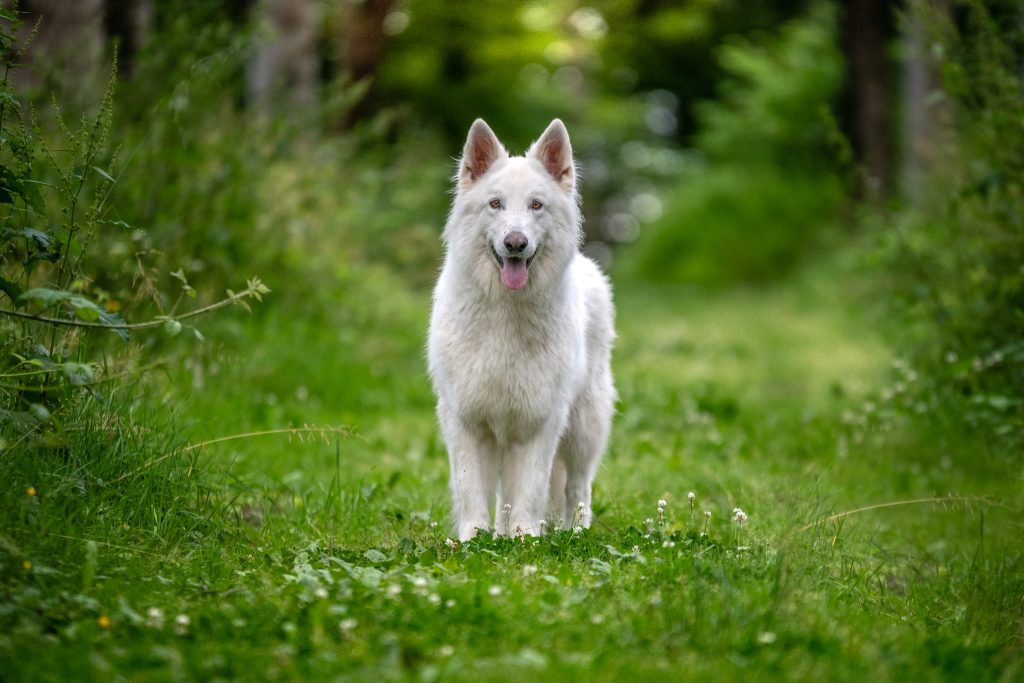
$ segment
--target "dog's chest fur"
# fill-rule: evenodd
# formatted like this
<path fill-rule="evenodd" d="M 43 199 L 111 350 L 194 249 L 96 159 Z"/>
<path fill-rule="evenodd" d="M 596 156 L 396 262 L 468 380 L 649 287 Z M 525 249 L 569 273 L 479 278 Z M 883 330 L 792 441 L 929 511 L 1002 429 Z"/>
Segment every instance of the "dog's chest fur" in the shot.
<path fill-rule="evenodd" d="M 561 420 L 556 411 L 566 412 L 582 381 L 585 372 L 584 327 L 567 321 L 579 320 L 565 309 L 573 304 L 571 291 L 566 291 L 557 306 L 539 305 L 532 301 L 496 303 L 484 300 L 468 304 L 463 299 L 457 307 L 439 297 L 437 324 L 441 326 L 435 346 L 434 370 L 446 375 L 442 386 L 457 388 L 446 397 L 466 425 L 487 429 L 500 443 L 527 440 L 553 418 Z"/>

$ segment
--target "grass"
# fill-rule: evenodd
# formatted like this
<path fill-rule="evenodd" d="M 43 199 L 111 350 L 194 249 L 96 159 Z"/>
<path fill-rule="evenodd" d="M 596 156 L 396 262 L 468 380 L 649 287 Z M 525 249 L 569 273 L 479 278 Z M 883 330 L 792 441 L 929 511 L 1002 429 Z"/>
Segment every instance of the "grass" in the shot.
<path fill-rule="evenodd" d="M 222 320 L 193 358 L 145 387 L 152 406 L 184 394 L 172 422 L 164 407 L 136 416 L 125 403 L 110 411 L 168 436 L 111 444 L 100 434 L 71 435 L 75 448 L 54 460 L 4 464 L 9 475 L 0 502 L 0 668 L 8 680 L 84 678 L 178 679 L 529 680 L 1017 680 L 1024 674 L 1024 585 L 1019 462 L 938 416 L 906 414 L 885 389 L 907 381 L 884 340 L 849 301 L 839 269 L 825 264 L 771 288 L 709 292 L 678 287 L 618 283 L 619 337 L 614 369 L 622 398 L 610 448 L 597 481 L 594 528 L 579 534 L 562 530 L 534 540 L 478 539 L 461 545 L 448 542 L 446 454 L 436 432 L 422 352 L 430 293 L 374 271 L 363 281 L 328 277 L 298 317 L 292 302 L 269 303 L 251 317 Z M 219 437 L 306 425 L 345 428 L 243 438 L 184 449 Z M 954 499 L 876 508 L 828 519 L 843 510 L 951 495 Z M 736 506 L 750 515 L 742 527 L 730 519 Z M 87 400 L 75 409 L 101 410 Z"/>

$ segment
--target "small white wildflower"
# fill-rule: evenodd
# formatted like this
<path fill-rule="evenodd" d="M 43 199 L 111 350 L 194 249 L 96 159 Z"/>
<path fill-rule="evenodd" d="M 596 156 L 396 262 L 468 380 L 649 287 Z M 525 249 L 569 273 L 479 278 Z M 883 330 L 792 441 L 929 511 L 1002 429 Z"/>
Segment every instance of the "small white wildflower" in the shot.
<path fill-rule="evenodd" d="M 538 568 L 534 565 L 530 564 L 527 564 L 522 567 L 522 572 L 524 576 L 531 576 L 537 572 Z"/>
<path fill-rule="evenodd" d="M 954 351 L 948 351 L 944 357 L 945 361 L 949 364 L 955 364 L 958 360 L 958 354 Z"/>
<path fill-rule="evenodd" d="M 583 530 L 583 527 L 579 525 L 578 525 L 573 528 L 574 534 L 581 534 Z"/>
<path fill-rule="evenodd" d="M 449 549 L 454 551 L 458 548 L 459 542 L 447 537 L 444 542 Z"/>
<path fill-rule="evenodd" d="M 733 520 L 738 524 L 743 525 L 747 520 L 747 515 L 742 509 L 738 508 L 734 508 L 733 512 L 734 514 Z"/>
<path fill-rule="evenodd" d="M 162 628 L 164 624 L 164 611 L 157 607 L 150 607 L 147 611 L 147 625 L 153 628 Z"/>
<path fill-rule="evenodd" d="M 645 519 L 645 525 L 650 526 L 648 527 L 653 526 L 654 522 L 653 518 L 649 517 Z"/>
<path fill-rule="evenodd" d="M 446 600 L 444 604 L 446 608 L 452 609 L 457 603 L 455 599 L 451 599 Z"/>
<path fill-rule="evenodd" d="M 184 635 L 187 631 L 191 621 L 189 616 L 185 614 L 180 614 L 175 617 L 175 633 L 178 635 Z"/>
<path fill-rule="evenodd" d="M 438 655 L 443 658 L 451 657 L 454 654 L 455 650 L 452 645 L 447 644 L 441 646 L 438 651 Z"/>
<path fill-rule="evenodd" d="M 320 586 L 315 589 L 314 593 L 314 597 L 318 599 L 326 599 L 328 596 L 328 591 L 322 586 Z"/>
<path fill-rule="evenodd" d="M 436 521 L 431 521 L 429 525 L 429 528 L 433 529 L 437 528 L 438 524 L 438 522 Z"/>
<path fill-rule="evenodd" d="M 597 625 L 601 625 L 604 621 L 604 617 L 601 613 L 596 613 L 591 616 L 590 620 L 592 624 Z"/>
<path fill-rule="evenodd" d="M 766 631 L 760 633 L 757 637 L 757 642 L 763 645 L 767 645 L 775 642 L 777 637 L 775 633 L 770 631 Z"/>
<path fill-rule="evenodd" d="M 709 511 L 705 511 L 704 514 L 707 519 L 710 519 L 712 515 L 713 514 Z"/>
<path fill-rule="evenodd" d="M 358 624 L 357 620 L 353 618 L 347 618 L 339 621 L 339 627 L 342 632 L 348 633 L 355 629 Z"/>
<path fill-rule="evenodd" d="M 659 509 L 659 511 L 663 511 L 664 509 L 667 505 L 667 501 L 664 499 L 659 499 L 657 506 Z"/>
<path fill-rule="evenodd" d="M 691 492 L 688 492 L 687 497 L 689 502 L 692 503 L 695 501 L 695 494 L 693 491 L 689 491 Z"/>
<path fill-rule="evenodd" d="M 674 542 L 669 540 L 665 540 L 662 545 L 663 548 L 672 548 L 676 547 Z"/>
<path fill-rule="evenodd" d="M 488 594 L 493 597 L 496 597 L 502 594 L 503 590 L 501 586 L 497 585 L 491 585 L 488 589 Z"/>
<path fill-rule="evenodd" d="M 441 603 L 441 599 L 439 595 L 435 593 L 431 593 L 428 597 L 428 601 L 433 605 L 438 605 Z"/>
<path fill-rule="evenodd" d="M 402 590 L 401 586 L 398 584 L 389 584 L 386 590 L 387 597 L 396 598 L 401 594 Z"/>
<path fill-rule="evenodd" d="M 421 588 L 428 586 L 428 581 L 425 577 L 421 576 L 410 576 L 410 581 L 414 587 Z"/>
<path fill-rule="evenodd" d="M 511 512 L 512 508 L 510 504 L 506 502 L 503 506 L 503 512 L 507 514 Z"/>
<path fill-rule="evenodd" d="M 639 552 L 639 547 L 638 545 L 634 545 L 633 547 L 632 545 L 632 553 L 634 554 L 638 554 Z"/>

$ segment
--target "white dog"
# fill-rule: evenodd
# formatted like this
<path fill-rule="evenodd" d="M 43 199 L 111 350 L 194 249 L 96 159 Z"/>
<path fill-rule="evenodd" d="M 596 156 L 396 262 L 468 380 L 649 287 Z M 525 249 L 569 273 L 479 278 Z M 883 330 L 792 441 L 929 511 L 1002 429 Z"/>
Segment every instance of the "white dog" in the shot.
<path fill-rule="evenodd" d="M 449 454 L 454 521 L 460 541 L 492 528 L 490 510 L 495 505 L 494 528 L 498 534 L 539 535 L 549 514 L 568 525 L 589 526 L 591 519 L 591 485 L 608 437 L 616 396 L 610 368 L 614 313 L 609 283 L 595 263 L 580 254 L 581 218 L 573 157 L 566 127 L 556 118 L 523 157 L 510 157 L 487 124 L 478 118 L 471 127 L 457 174 L 455 197 L 443 236 L 447 252 L 435 290 L 428 345 L 429 369 L 438 399 L 437 413 Z"/>

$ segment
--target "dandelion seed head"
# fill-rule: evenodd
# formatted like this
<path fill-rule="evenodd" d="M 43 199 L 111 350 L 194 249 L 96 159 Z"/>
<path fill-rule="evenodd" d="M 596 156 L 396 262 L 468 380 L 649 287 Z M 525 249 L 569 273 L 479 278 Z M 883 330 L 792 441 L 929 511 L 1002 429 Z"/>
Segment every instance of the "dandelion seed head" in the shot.
<path fill-rule="evenodd" d="M 509 503 L 505 503 L 502 509 L 505 514 L 510 513 L 512 509 L 512 507 Z"/>
<path fill-rule="evenodd" d="M 710 519 L 712 515 L 711 511 L 705 511 L 704 514 L 706 518 Z"/>
<path fill-rule="evenodd" d="M 694 492 L 690 491 L 687 495 L 688 501 L 691 503 L 693 503 L 696 497 Z"/>

